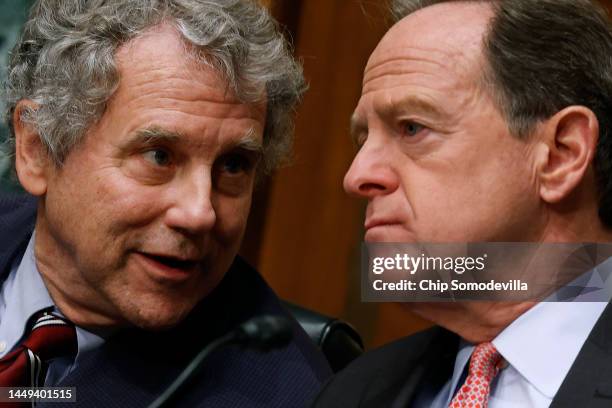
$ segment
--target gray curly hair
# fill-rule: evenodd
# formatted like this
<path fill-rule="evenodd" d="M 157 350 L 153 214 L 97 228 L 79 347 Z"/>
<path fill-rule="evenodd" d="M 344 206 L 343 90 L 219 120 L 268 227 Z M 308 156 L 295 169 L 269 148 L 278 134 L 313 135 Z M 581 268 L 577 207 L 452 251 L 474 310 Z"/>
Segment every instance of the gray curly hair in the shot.
<path fill-rule="evenodd" d="M 267 98 L 267 117 L 264 132 L 263 170 L 267 172 L 275 168 L 290 152 L 293 133 L 293 112 L 305 89 L 301 66 L 295 61 L 276 23 L 265 9 L 251 0 L 39 0 L 33 6 L 22 35 L 10 57 L 5 89 L 6 95 L 5 118 L 10 127 L 9 152 L 14 155 L 14 133 L 12 119 L 17 103 L 26 99 L 35 102 L 37 109 L 24 109 L 21 119 L 35 127 L 54 162 L 60 166 L 72 148 L 81 141 L 88 128 L 102 116 L 108 101 L 118 86 L 119 78 L 114 57 L 118 48 L 145 31 L 163 22 L 174 26 L 202 63 L 212 66 L 224 75 L 230 86 L 244 103 L 255 103 Z"/>

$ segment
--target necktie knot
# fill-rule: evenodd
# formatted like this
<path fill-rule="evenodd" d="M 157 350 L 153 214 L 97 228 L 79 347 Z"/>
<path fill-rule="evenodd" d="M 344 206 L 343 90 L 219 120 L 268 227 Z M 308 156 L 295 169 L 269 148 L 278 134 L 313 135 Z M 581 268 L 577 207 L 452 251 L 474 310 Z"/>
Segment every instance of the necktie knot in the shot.
<path fill-rule="evenodd" d="M 451 402 L 450 408 L 486 408 L 488 405 L 488 400 L 490 392 L 490 385 L 494 378 L 498 374 L 503 362 L 502 357 L 492 343 L 481 343 L 475 347 L 470 360 L 467 378 Z"/>
<path fill-rule="evenodd" d="M 472 354 L 469 367 L 468 376 L 472 375 L 484 379 L 490 383 L 499 371 L 502 360 L 501 356 L 492 343 L 482 343 L 477 345 Z"/>
<path fill-rule="evenodd" d="M 23 386 L 21 387 L 36 386 L 44 383 L 46 364 L 49 360 L 63 356 L 76 354 L 77 348 L 76 331 L 74 325 L 63 318 L 48 312 L 42 312 L 36 316 L 32 326 L 23 342 L 0 360 L 0 386 L 7 387 Z"/>
<path fill-rule="evenodd" d="M 43 312 L 35 321 L 26 340 L 23 342 L 23 346 L 30 350 L 41 358 L 42 361 L 47 361 L 57 357 L 75 354 L 77 349 L 76 333 L 74 325 L 65 319 L 49 312 Z"/>

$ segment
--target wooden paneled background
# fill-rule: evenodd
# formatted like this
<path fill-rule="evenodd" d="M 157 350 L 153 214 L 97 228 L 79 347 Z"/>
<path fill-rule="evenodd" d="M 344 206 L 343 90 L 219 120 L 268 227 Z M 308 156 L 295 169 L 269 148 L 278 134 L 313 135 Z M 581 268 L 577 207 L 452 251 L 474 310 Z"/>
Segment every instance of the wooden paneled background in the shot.
<path fill-rule="evenodd" d="M 242 254 L 260 270 L 270 284 L 282 298 L 329 315 L 340 317 L 352 323 L 362 335 L 369 349 L 425 327 L 426 323 L 393 304 L 362 303 L 360 299 L 359 274 L 359 254 L 363 233 L 364 203 L 345 194 L 342 188 L 343 177 L 356 151 L 349 136 L 349 118 L 359 99 L 363 70 L 370 54 L 385 31 L 389 21 L 383 0 L 267 0 L 266 4 L 285 27 L 294 44 L 296 56 L 303 62 L 305 75 L 311 87 L 297 113 L 295 152 L 292 162 L 280 170 L 257 191 L 250 222 Z"/>
<path fill-rule="evenodd" d="M 297 113 L 295 155 L 292 163 L 279 171 L 257 190 L 249 227 L 242 252 L 262 273 L 270 284 L 283 298 L 315 310 L 345 319 L 352 323 L 362 335 L 369 349 L 427 327 L 427 323 L 395 304 L 361 303 L 360 298 L 359 275 L 359 254 L 362 238 L 364 203 L 346 196 L 342 189 L 342 180 L 355 152 L 348 131 L 348 121 L 360 95 L 362 72 L 369 56 L 389 24 L 383 0 L 261 0 L 285 27 L 295 47 L 295 53 L 303 62 L 305 75 L 311 86 Z M 604 1 L 609 10 L 612 0 Z"/>

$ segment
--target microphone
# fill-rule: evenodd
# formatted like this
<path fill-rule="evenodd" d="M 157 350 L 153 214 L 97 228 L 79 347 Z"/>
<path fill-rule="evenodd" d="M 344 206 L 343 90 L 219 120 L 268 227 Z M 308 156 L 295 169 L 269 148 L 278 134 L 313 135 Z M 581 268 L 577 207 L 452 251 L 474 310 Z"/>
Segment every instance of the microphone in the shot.
<path fill-rule="evenodd" d="M 215 340 L 203 348 L 175 380 L 148 408 L 160 408 L 174 406 L 173 402 L 200 370 L 203 362 L 212 352 L 231 345 L 236 345 L 265 352 L 286 346 L 291 340 L 293 336 L 292 325 L 289 319 L 281 316 L 263 315 L 251 319 L 241 324 L 238 328 Z"/>
<path fill-rule="evenodd" d="M 285 346 L 291 341 L 293 334 L 291 322 L 285 317 L 269 315 L 263 315 L 251 319 L 242 324 L 235 330 L 236 334 L 236 343 L 244 347 L 256 349 L 262 351 L 268 351 Z"/>

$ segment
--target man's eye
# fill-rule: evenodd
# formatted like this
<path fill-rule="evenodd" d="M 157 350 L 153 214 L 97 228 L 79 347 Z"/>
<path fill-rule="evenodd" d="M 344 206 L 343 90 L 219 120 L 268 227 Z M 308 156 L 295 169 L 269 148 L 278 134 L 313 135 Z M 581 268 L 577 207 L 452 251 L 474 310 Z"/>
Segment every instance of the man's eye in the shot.
<path fill-rule="evenodd" d="M 171 161 L 170 153 L 163 149 L 153 149 L 145 152 L 144 155 L 145 159 L 153 164 L 160 166 L 168 166 Z"/>
<path fill-rule="evenodd" d="M 358 148 L 361 148 L 365 143 L 368 137 L 368 136 L 367 132 L 361 132 L 355 139 L 356 143 Z"/>
<path fill-rule="evenodd" d="M 406 136 L 413 137 L 415 136 L 425 128 L 421 125 L 415 122 L 408 121 L 404 123 L 403 124 L 403 130 Z"/>
<path fill-rule="evenodd" d="M 251 170 L 252 166 L 250 159 L 240 154 L 228 154 L 222 159 L 221 164 L 222 170 L 226 173 L 232 174 L 233 175 L 241 173 L 247 173 Z"/>

